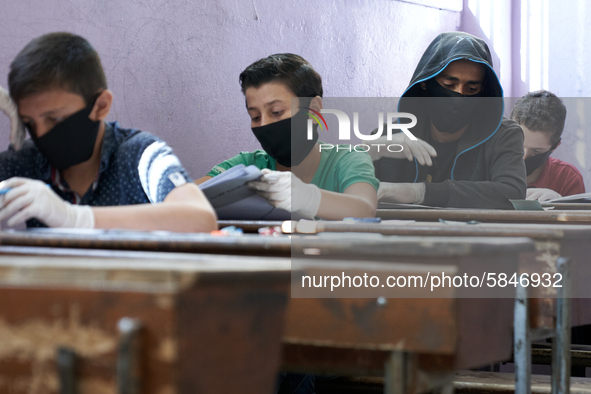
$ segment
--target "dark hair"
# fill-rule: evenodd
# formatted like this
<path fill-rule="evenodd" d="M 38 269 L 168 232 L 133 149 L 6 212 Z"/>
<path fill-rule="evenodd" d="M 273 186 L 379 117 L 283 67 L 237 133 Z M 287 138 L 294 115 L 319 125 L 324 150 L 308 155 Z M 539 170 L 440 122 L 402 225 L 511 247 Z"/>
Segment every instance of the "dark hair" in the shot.
<path fill-rule="evenodd" d="M 11 64 L 8 79 L 10 94 L 15 102 L 28 96 L 53 89 L 61 89 L 82 96 L 88 105 L 100 91 L 107 89 L 106 78 L 98 54 L 86 39 L 70 33 L 58 32 L 44 35 L 29 42 L 18 54 Z"/>
<path fill-rule="evenodd" d="M 240 82 L 243 94 L 249 87 L 258 87 L 266 83 L 274 81 L 278 81 L 284 84 L 298 97 L 308 97 L 323 96 L 323 92 L 321 76 L 316 72 L 308 61 L 298 55 L 287 53 L 274 54 L 259 60 L 247 67 L 240 75 Z"/>
<path fill-rule="evenodd" d="M 564 128 L 567 110 L 561 99 L 551 92 L 543 90 L 533 92 L 529 92 L 517 101 L 511 112 L 511 118 L 521 125 L 522 125 L 533 131 L 543 132 L 549 136 L 550 143 L 554 148 L 559 142 Z"/>

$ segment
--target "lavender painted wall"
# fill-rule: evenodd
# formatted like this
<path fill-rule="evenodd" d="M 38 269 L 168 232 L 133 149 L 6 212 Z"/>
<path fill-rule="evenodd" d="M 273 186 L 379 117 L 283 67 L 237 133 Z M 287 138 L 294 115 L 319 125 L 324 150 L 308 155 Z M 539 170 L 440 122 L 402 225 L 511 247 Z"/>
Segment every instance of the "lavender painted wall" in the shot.
<path fill-rule="evenodd" d="M 493 58 L 493 67 L 500 81 L 504 91 L 505 96 L 510 96 L 512 89 L 512 52 L 511 29 L 511 6 L 512 0 L 464 0 L 460 29 L 483 39 L 489 47 Z"/>
<path fill-rule="evenodd" d="M 587 190 L 591 192 L 591 134 L 591 79 L 589 75 L 591 68 L 591 34 L 588 29 L 591 24 L 591 4 L 587 1 L 567 1 L 545 0 L 549 3 L 547 7 L 549 32 L 547 36 L 548 60 L 548 89 L 565 98 L 568 110 L 567 121 L 563 135 L 562 145 L 557 149 L 553 156 L 571 163 L 577 167 L 583 176 Z M 575 97 L 584 99 L 569 99 Z"/>
<path fill-rule="evenodd" d="M 514 71 L 513 84 L 515 88 L 513 94 L 517 97 L 521 96 L 529 90 L 541 88 L 549 89 L 562 97 L 591 97 L 591 87 L 588 69 L 591 62 L 591 35 L 588 30 L 591 23 L 591 3 L 584 1 L 566 0 L 513 0 L 513 43 Z"/>
<path fill-rule="evenodd" d="M 591 105 L 591 88 L 589 74 L 589 65 L 591 65 L 591 35 L 588 27 L 591 23 L 591 5 L 588 1 L 562 0 L 513 0 L 513 19 L 512 23 L 513 33 L 513 97 L 519 97 L 529 91 L 543 88 L 551 91 L 564 98 L 568 113 L 561 146 L 553 153 L 554 157 L 568 162 L 576 166 L 583 176 L 587 188 L 591 190 L 591 116 L 589 116 Z"/>
<path fill-rule="evenodd" d="M 486 39 L 494 54 L 495 70 L 499 73 L 506 97 L 506 115 L 508 116 L 515 101 L 529 91 L 541 89 L 547 89 L 564 98 L 568 111 L 567 120 L 561 146 L 553 153 L 554 157 L 564 160 L 576 166 L 583 175 L 586 185 L 591 188 L 591 153 L 588 148 L 591 144 L 591 116 L 587 115 L 591 106 L 590 98 L 583 101 L 570 99 L 571 97 L 591 97 L 591 86 L 588 69 L 591 62 L 591 36 L 587 27 L 591 24 L 591 3 L 584 1 L 566 0 L 465 0 L 461 20 L 461 29 Z"/>
<path fill-rule="evenodd" d="M 197 178 L 206 173 L 212 166 L 242 150 L 252 150 L 259 146 L 251 134 L 238 79 L 239 72 L 254 60 L 276 52 L 295 52 L 307 58 L 324 77 L 325 96 L 394 96 L 402 93 L 423 50 L 437 33 L 459 29 L 460 13 L 400 1 L 384 0 L 367 1 L 355 0 L 314 1 L 310 0 L 201 0 L 197 1 L 133 0 L 13 0 L 0 2 L 0 82 L 4 85 L 10 62 L 21 48 L 31 39 L 47 32 L 64 30 L 85 36 L 99 52 L 115 99 L 110 118 L 128 126 L 152 132 L 169 142 L 192 176 Z M 8 122 L 0 115 L 0 146 L 7 146 Z"/>

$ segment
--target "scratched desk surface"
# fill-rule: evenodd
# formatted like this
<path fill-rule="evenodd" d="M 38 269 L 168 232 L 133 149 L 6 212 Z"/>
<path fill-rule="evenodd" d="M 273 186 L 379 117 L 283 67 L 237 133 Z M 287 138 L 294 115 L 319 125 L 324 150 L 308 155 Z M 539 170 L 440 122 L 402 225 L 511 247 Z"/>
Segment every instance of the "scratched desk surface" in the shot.
<path fill-rule="evenodd" d="M 544 207 L 553 207 L 553 209 L 560 210 L 586 210 L 591 212 L 591 204 L 589 203 L 542 203 L 543 208 Z"/>
<path fill-rule="evenodd" d="M 432 221 L 444 220 L 469 221 L 475 221 L 497 223 L 537 223 L 580 224 L 591 224 L 591 204 L 556 204 L 553 209 L 542 211 L 489 210 L 485 209 L 377 209 L 376 216 L 384 220 L 390 220 L 394 219 L 401 220 Z M 281 222 L 267 221 L 219 221 L 220 226 L 238 226 L 249 232 L 254 231 L 261 227 L 270 227 L 281 225 Z"/>
<path fill-rule="evenodd" d="M 362 223 L 318 221 L 311 226 L 309 222 L 303 227 L 304 233 L 319 233 L 323 232 L 338 233 L 379 233 L 384 235 L 421 236 L 460 236 L 505 237 L 509 238 L 520 237 L 529 237 L 534 239 L 536 244 L 536 252 L 522 257 L 522 265 L 542 266 L 547 268 L 549 272 L 555 272 L 555 263 L 559 256 L 570 257 L 572 261 L 573 294 L 575 294 L 572 305 L 572 322 L 573 326 L 591 324 L 591 301 L 588 284 L 591 280 L 591 269 L 588 264 L 588 257 L 591 253 L 591 226 L 578 224 L 494 223 L 467 224 L 462 222 L 447 221 L 443 223 L 436 221 L 411 221 L 386 220 L 381 223 Z M 530 308 L 532 327 L 543 328 L 550 328 L 554 326 L 555 314 L 555 303 L 552 295 L 548 299 L 546 294 L 538 294 L 539 298 L 533 300 Z M 247 223 L 248 228 L 256 228 L 257 222 Z M 439 216 L 429 211 L 429 218 L 433 219 Z M 513 220 L 518 212 L 510 212 L 509 216 Z M 229 223 L 230 224 L 242 227 L 241 222 Z M 296 222 L 296 231 L 301 226 Z M 507 216 L 507 212 L 501 215 Z"/>
<path fill-rule="evenodd" d="M 375 298 L 313 299 L 295 298 L 289 303 L 284 334 L 283 366 L 287 369 L 320 372 L 382 373 L 385 362 L 394 347 L 416 354 L 424 370 L 451 372 L 456 369 L 474 367 L 508 358 L 511 354 L 513 310 L 512 299 L 419 298 L 415 299 L 389 299 L 386 305 L 378 305 Z M 56 246 L 118 248 L 131 246 L 140 248 L 151 245 L 160 249 L 178 251 L 181 244 L 183 251 L 213 250 L 217 253 L 240 254 L 243 247 L 255 254 L 274 254 L 304 258 L 307 263 L 316 258 L 338 259 L 368 257 L 370 261 L 389 262 L 393 266 L 400 257 L 405 263 L 449 265 L 464 269 L 474 262 L 495 264 L 498 259 L 515 269 L 519 254 L 534 249 L 531 240 L 521 238 L 445 237 L 404 237 L 373 234 L 342 234 L 335 239 L 334 234 L 317 236 L 269 237 L 252 236 L 226 237 L 212 237 L 208 235 L 179 235 L 107 233 L 96 236 L 50 232 L 0 233 L 1 251 L 12 254 L 19 245 L 53 246 L 40 249 L 51 250 Z M 106 253 L 121 253 L 114 251 L 68 250 L 69 254 Z M 220 263 L 229 256 L 209 256 L 219 258 Z M 370 270 L 366 260 L 362 269 Z"/>
<path fill-rule="evenodd" d="M 396 220 L 390 221 L 386 220 L 381 223 L 351 223 L 335 221 L 317 221 L 308 231 L 312 233 L 329 232 L 345 232 L 377 233 L 385 235 L 432 236 L 512 237 L 526 237 L 538 239 L 589 239 L 591 235 L 591 225 L 569 224 L 558 223 L 548 224 L 524 223 L 475 223 L 448 221 L 400 221 Z M 296 222 L 296 231 L 302 227 Z M 305 224 L 303 230 L 307 230 Z"/>
<path fill-rule="evenodd" d="M 0 232 L 0 246 L 11 246 L 61 247 L 66 248 L 123 250 L 224 254 L 289 256 L 303 253 L 314 248 L 320 248 L 326 253 L 354 253 L 358 255 L 382 253 L 398 255 L 454 255 L 478 253 L 487 254 L 497 251 L 501 248 L 507 251 L 521 251 L 529 241 L 523 238 L 509 240 L 505 238 L 477 237 L 445 237 L 435 236 L 428 238 L 417 236 L 402 237 L 376 234 L 343 234 L 339 236 L 324 235 L 320 236 L 303 235 L 267 237 L 250 234 L 235 236 L 213 236 L 208 234 L 114 231 L 77 232 L 73 231 L 18 231 Z"/>
<path fill-rule="evenodd" d="M 152 388 L 170 387 L 174 369 L 180 374 L 178 392 L 190 392 L 189 387 L 229 392 L 235 390 L 231 382 L 250 382 L 257 387 L 268 388 L 269 377 L 277 369 L 279 328 L 283 321 L 283 368 L 296 371 L 321 372 L 382 373 L 393 350 L 414 354 L 414 367 L 428 375 L 452 374 L 455 369 L 474 367 L 505 359 L 511 355 L 513 303 L 511 299 L 466 299 L 456 298 L 390 299 L 380 304 L 374 299 L 291 299 L 285 321 L 281 313 L 286 300 L 285 285 L 290 260 L 281 258 L 171 253 L 163 253 L 1 246 L 0 254 L 0 308 L 4 328 L 0 332 L 9 334 L 10 343 L 26 343 L 34 327 L 39 332 L 38 351 L 15 348 L 10 351 L 29 354 L 25 360 L 36 368 L 23 368 L 22 361 L 11 376 L 29 377 L 30 370 L 45 372 L 33 377 L 42 383 L 51 378 L 53 348 L 65 342 L 79 352 L 86 384 L 100 384 L 105 388 L 112 388 L 111 366 L 116 356 L 116 320 L 125 315 L 145 322 L 147 372 L 142 377 L 145 384 Z M 466 249 L 448 250 L 449 265 L 454 265 L 452 257 L 481 259 L 489 249 L 483 247 L 478 254 Z M 511 245 L 505 257 L 530 249 L 531 241 L 506 239 L 496 244 Z M 427 243 L 423 263 L 428 269 L 428 262 L 439 263 L 441 257 L 433 253 L 432 245 Z M 13 366 L 15 355 L 2 353 L 0 365 Z M 319 267 L 342 269 L 319 259 Z M 473 245 L 485 245 L 485 240 L 473 240 Z M 433 244 L 443 249 L 445 239 Z M 363 268 L 370 272 L 376 267 L 365 264 Z M 307 258 L 308 267 L 317 260 Z M 390 263 L 390 269 L 396 269 L 396 263 Z M 430 385 L 433 380 L 419 384 Z"/>
<path fill-rule="evenodd" d="M 491 210 L 461 209 L 438 210 L 436 209 L 378 209 L 376 215 L 384 220 L 396 219 L 403 220 L 430 221 L 436 221 L 440 219 L 446 220 L 490 222 L 503 223 L 548 223 L 579 224 L 591 224 L 591 211 L 565 210 L 531 211 Z"/>
<path fill-rule="evenodd" d="M 117 329 L 119 319 L 126 317 L 140 320 L 142 327 L 139 339 L 140 368 L 130 372 L 131 379 L 139 379 L 142 393 L 241 392 L 245 384 L 259 392 L 273 392 L 280 361 L 281 341 L 290 280 L 290 263 L 288 259 L 234 256 L 230 259 L 214 255 L 192 255 L 113 251 L 6 247 L 0 253 L 0 392 L 29 393 L 42 386 L 47 392 L 60 392 L 56 364 L 56 348 L 67 347 L 76 353 L 74 376 L 81 392 L 116 392 L 115 365 L 122 352 L 121 337 Z"/>
<path fill-rule="evenodd" d="M 284 364 L 298 371 L 298 365 L 314 366 L 317 372 L 378 373 L 383 370 L 383 364 L 390 351 L 397 347 L 417 355 L 425 371 L 429 370 L 443 372 L 450 369 L 474 367 L 505 359 L 512 351 L 513 298 L 458 298 L 451 300 L 447 298 L 417 299 L 388 298 L 388 305 L 376 305 L 375 299 L 351 299 L 302 298 L 293 299 L 288 308 Z M 441 265 L 454 266 L 461 275 L 475 266 L 503 267 L 516 272 L 520 254 L 533 250 L 533 241 L 524 238 L 464 237 L 365 237 L 360 233 L 347 233 L 295 238 L 292 242 L 303 247 L 294 249 L 294 256 L 306 255 L 341 260 L 354 259 L 361 255 L 369 261 L 410 263 L 436 266 Z M 373 341 L 383 335 L 382 328 L 387 329 L 389 341 Z M 313 319 L 304 318 L 311 310 L 317 318 Z M 452 342 L 445 340 L 447 334 L 458 339 Z M 437 327 L 454 327 L 451 332 Z"/>
<path fill-rule="evenodd" d="M 526 256 L 526 263 L 547 265 L 555 263 L 557 258 L 561 256 L 572 258 L 573 286 L 572 325 L 578 325 L 591 324 L 591 294 L 588 284 L 591 279 L 591 268 L 588 263 L 588 257 L 591 253 L 591 226 L 587 225 L 562 224 L 486 223 L 471 224 L 448 222 L 444 223 L 436 222 L 384 222 L 377 224 L 333 222 L 316 222 L 312 230 L 318 232 L 359 232 L 378 233 L 386 235 L 417 236 L 432 236 L 436 235 L 448 237 L 458 236 L 505 237 L 511 239 L 515 237 L 528 237 L 534 239 L 536 244 L 536 255 Z M 541 300 L 537 307 L 547 310 L 539 313 L 536 319 L 542 325 L 548 325 L 547 319 L 553 319 L 552 304 L 543 304 Z M 308 226 L 304 226 L 305 230 L 310 231 Z"/>

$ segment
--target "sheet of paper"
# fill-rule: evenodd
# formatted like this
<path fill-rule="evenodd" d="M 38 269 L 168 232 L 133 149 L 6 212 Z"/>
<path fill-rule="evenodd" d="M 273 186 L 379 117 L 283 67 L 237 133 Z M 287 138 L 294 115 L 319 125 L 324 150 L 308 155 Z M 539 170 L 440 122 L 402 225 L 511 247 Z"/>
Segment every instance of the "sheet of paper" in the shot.
<path fill-rule="evenodd" d="M 591 203 L 591 193 L 580 193 L 582 194 L 577 194 L 563 197 L 554 199 L 552 200 L 545 201 L 545 203 Z"/>

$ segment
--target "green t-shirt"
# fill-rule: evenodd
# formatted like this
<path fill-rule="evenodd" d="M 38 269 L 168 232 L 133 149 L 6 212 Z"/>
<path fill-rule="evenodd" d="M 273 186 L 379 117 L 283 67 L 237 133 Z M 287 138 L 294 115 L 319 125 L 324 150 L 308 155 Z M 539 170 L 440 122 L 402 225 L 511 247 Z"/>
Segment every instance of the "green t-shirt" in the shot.
<path fill-rule="evenodd" d="M 379 186 L 379 182 L 375 177 L 373 163 L 368 153 L 354 151 L 350 145 L 335 145 L 333 149 L 328 150 L 324 149 L 321 152 L 321 158 L 319 166 L 311 182 L 322 189 L 335 192 L 343 193 L 345 189 L 353 184 L 362 182 L 370 184 L 377 190 Z M 213 177 L 228 169 L 240 164 L 244 164 L 245 166 L 254 165 L 260 169 L 269 168 L 267 169 L 276 170 L 276 161 L 272 158 L 263 150 L 257 150 L 253 152 L 243 152 L 215 166 L 207 175 Z"/>

